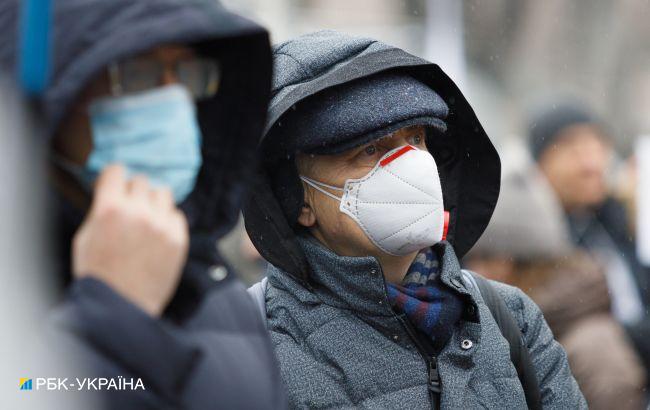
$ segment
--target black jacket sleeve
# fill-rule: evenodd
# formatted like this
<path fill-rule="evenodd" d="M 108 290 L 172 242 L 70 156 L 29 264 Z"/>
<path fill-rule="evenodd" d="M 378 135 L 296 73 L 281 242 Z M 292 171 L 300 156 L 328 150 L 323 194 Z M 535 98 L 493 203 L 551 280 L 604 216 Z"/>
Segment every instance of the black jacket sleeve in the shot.
<path fill-rule="evenodd" d="M 213 298 L 222 303 L 235 296 L 234 306 L 253 302 L 245 294 L 232 296 L 233 291 L 218 292 L 206 298 L 197 313 L 185 326 L 171 323 L 163 319 L 153 318 L 122 297 L 102 282 L 91 278 L 84 278 L 72 284 L 64 301 L 52 315 L 52 327 L 72 350 L 78 352 L 75 356 L 88 370 L 90 377 L 104 377 L 141 379 L 144 389 L 131 389 L 100 392 L 109 408 L 178 408 L 192 409 L 222 407 L 219 403 L 227 404 L 227 408 L 285 408 L 284 394 L 275 364 L 272 350 L 264 327 L 251 322 L 244 309 L 239 305 L 240 315 L 214 305 Z"/>

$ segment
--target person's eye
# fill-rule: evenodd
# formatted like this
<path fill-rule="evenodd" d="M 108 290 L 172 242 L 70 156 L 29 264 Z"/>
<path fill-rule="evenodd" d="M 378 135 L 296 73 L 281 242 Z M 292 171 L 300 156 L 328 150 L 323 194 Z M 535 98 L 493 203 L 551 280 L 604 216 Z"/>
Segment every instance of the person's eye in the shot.
<path fill-rule="evenodd" d="M 421 144 L 423 140 L 423 138 L 421 134 L 416 134 L 407 138 L 407 142 L 411 145 L 412 145 L 416 146 Z"/>
<path fill-rule="evenodd" d="M 368 145 L 364 150 L 364 151 L 367 155 L 371 156 L 375 154 L 377 150 L 375 145 Z"/>

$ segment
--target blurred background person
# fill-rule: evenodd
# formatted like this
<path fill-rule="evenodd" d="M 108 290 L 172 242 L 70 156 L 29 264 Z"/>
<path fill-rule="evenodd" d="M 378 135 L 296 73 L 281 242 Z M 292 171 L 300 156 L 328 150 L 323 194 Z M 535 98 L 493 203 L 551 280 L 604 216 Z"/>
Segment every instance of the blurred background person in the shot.
<path fill-rule="evenodd" d="M 535 167 L 530 164 L 504 176 L 497 206 L 487 230 L 465 259 L 466 267 L 487 277 L 521 288 L 539 305 L 556 338 L 566 349 L 572 371 L 590 407 L 594 409 L 643 409 L 645 401 L 645 370 L 636 351 L 629 341 L 623 328 L 611 314 L 607 282 L 600 265 L 587 254 L 573 245 L 561 205 L 546 180 Z"/>
<path fill-rule="evenodd" d="M 234 226 L 249 163 L 262 130 L 268 100 L 271 68 L 268 35 L 263 28 L 225 10 L 218 2 L 162 0 L 143 1 L 53 1 L 50 80 L 34 102 L 43 115 L 42 148 L 50 164 L 49 203 L 55 216 L 54 263 L 46 265 L 50 278 L 68 288 L 52 318 L 61 339 L 74 348 L 75 358 L 90 367 L 82 376 L 132 380 L 130 388 L 104 389 L 109 408 L 284 408 L 284 396 L 266 329 L 246 292 L 216 250 L 216 241 Z M 0 62 L 11 70 L 16 64 L 20 17 L 25 3 L 10 0 L 1 5 Z"/>
<path fill-rule="evenodd" d="M 629 335 L 647 366 L 650 360 L 647 356 L 650 337 L 647 324 L 650 319 L 648 312 L 650 297 L 650 270 L 642 265 L 638 258 L 628 216 L 624 205 L 614 198 L 610 192 L 607 179 L 613 153 L 610 135 L 606 125 L 580 104 L 561 101 L 543 109 L 533 117 L 530 124 L 529 143 L 530 149 L 539 169 L 548 182 L 561 205 L 570 230 L 572 243 L 593 255 L 604 270 L 612 303 L 612 311 L 617 320 L 626 326 Z"/>

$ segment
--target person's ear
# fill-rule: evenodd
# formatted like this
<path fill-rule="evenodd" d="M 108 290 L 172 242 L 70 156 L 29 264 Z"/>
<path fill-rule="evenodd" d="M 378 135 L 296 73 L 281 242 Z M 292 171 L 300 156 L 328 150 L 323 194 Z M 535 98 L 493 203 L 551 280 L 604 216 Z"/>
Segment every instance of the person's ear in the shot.
<path fill-rule="evenodd" d="M 304 199 L 303 197 L 303 204 L 301 207 L 300 212 L 298 216 L 298 223 L 304 227 L 309 228 L 315 225 L 316 221 L 316 216 L 314 210 L 310 204 L 312 199 L 310 193 L 309 189 L 303 184 Z"/>

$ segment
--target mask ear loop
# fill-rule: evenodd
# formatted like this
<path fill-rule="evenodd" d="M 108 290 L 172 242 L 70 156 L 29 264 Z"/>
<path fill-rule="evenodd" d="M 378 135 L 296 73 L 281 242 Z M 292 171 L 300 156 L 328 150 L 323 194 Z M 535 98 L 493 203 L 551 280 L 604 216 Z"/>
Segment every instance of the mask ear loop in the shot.
<path fill-rule="evenodd" d="M 317 190 L 339 202 L 342 200 L 333 194 L 325 190 L 320 187 L 321 186 L 334 190 L 343 192 L 345 189 L 325 184 L 303 176 L 300 176 L 300 179 Z"/>

